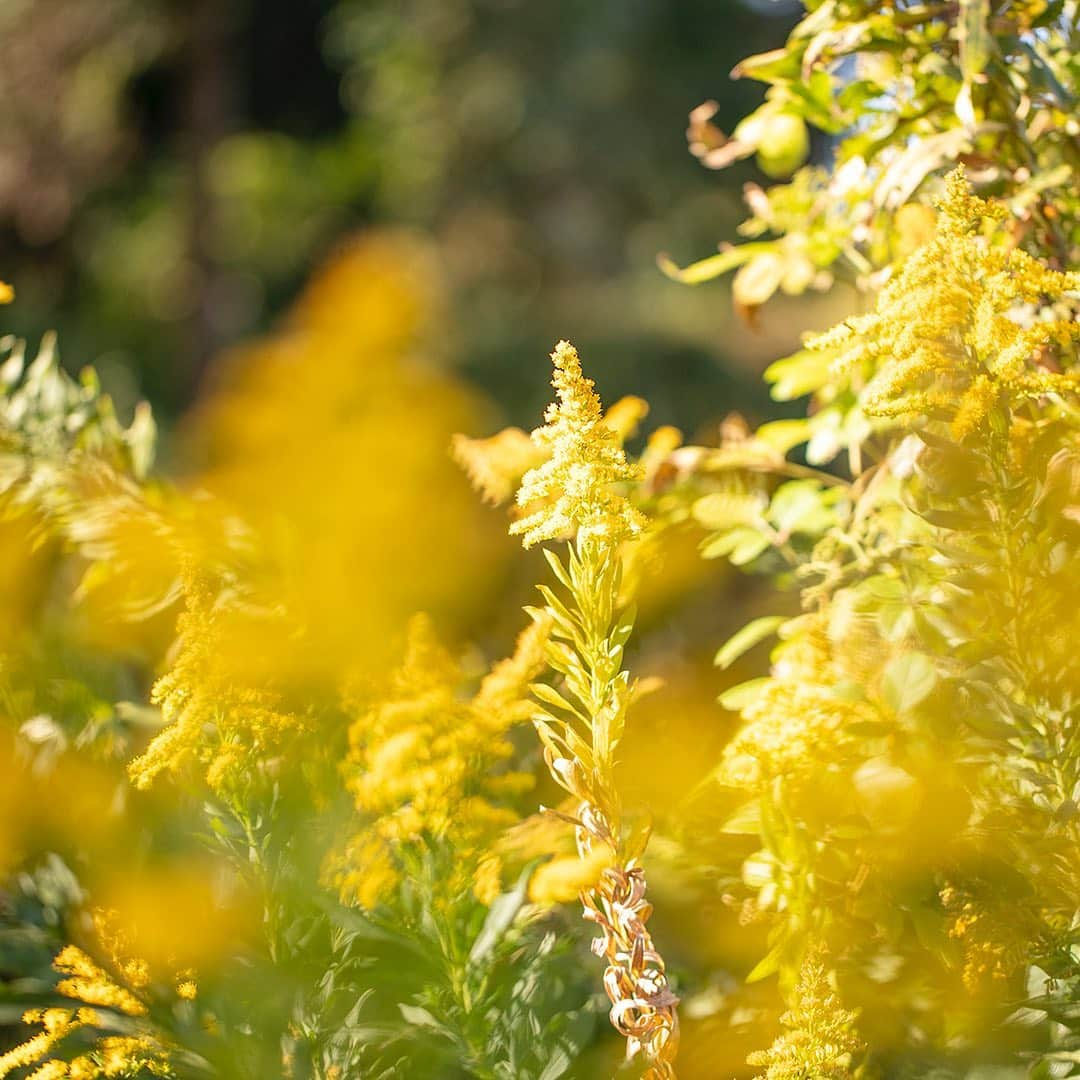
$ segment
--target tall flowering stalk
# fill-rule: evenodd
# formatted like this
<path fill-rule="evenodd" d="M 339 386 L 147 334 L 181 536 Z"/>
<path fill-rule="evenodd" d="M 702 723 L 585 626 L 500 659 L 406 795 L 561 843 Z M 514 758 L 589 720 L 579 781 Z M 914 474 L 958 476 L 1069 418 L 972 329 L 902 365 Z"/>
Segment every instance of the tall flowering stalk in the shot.
<path fill-rule="evenodd" d="M 623 651 L 633 625 L 633 612 L 620 606 L 620 545 L 641 534 L 646 521 L 616 486 L 637 478 L 637 470 L 628 462 L 613 428 L 605 423 L 593 382 L 584 377 L 576 350 L 564 340 L 552 354 L 557 401 L 545 411 L 546 424 L 531 435 L 546 460 L 525 474 L 516 501 L 525 514 L 510 527 L 527 547 L 548 541 L 567 540 L 566 561 L 548 549 L 545 554 L 563 593 L 541 585 L 545 608 L 529 610 L 534 619 L 551 621 L 548 662 L 562 678 L 560 687 L 534 686 L 540 710 L 533 716 L 551 775 L 578 803 L 574 824 L 579 855 L 584 861 L 604 866 L 595 884 L 580 893 L 585 917 L 601 930 L 592 950 L 607 962 L 603 985 L 611 1001 L 610 1022 L 627 1040 L 627 1056 L 648 1061 L 647 1078 L 673 1078 L 678 1041 L 677 998 L 669 987 L 663 960 L 655 948 L 646 924 L 653 908 L 646 898 L 646 878 L 641 862 L 646 838 L 627 831 L 614 778 L 615 753 L 624 730 L 634 685 L 623 665 Z"/>

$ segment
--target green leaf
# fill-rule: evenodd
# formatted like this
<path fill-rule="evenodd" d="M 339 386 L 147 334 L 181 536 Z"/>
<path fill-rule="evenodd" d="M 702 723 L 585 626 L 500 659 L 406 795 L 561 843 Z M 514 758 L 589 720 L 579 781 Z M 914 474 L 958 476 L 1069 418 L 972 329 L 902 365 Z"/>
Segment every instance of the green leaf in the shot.
<path fill-rule="evenodd" d="M 757 529 L 746 526 L 740 526 L 735 528 L 731 528 L 705 540 L 701 546 L 701 554 L 703 559 L 710 559 L 728 556 L 744 543 L 749 543 L 757 539 L 761 535 Z"/>
<path fill-rule="evenodd" d="M 744 307 L 751 308 L 761 306 L 776 292 L 785 276 L 786 264 L 783 255 L 777 250 L 770 250 L 757 255 L 743 266 L 735 276 L 732 287 L 735 302 Z"/>
<path fill-rule="evenodd" d="M 527 895 L 528 881 L 537 864 L 534 860 L 520 875 L 513 889 L 500 895 L 492 902 L 482 927 L 471 948 L 469 955 L 469 964 L 476 964 L 485 958 L 502 938 L 513 922 L 524 903 Z"/>
<path fill-rule="evenodd" d="M 766 443 L 783 456 L 794 447 L 807 441 L 810 435 L 809 422 L 806 418 L 773 421 L 762 425 L 755 431 L 755 437 Z"/>
<path fill-rule="evenodd" d="M 613 646 L 620 648 L 625 645 L 632 633 L 636 618 L 637 608 L 636 604 L 630 604 L 619 616 L 616 624 L 609 637 L 609 641 Z"/>
<path fill-rule="evenodd" d="M 768 537 L 755 532 L 752 536 L 748 536 L 741 540 L 731 553 L 728 560 L 735 566 L 742 566 L 750 563 L 771 546 Z"/>
<path fill-rule="evenodd" d="M 589 726 L 589 719 L 582 710 L 552 687 L 545 683 L 532 683 L 530 687 L 531 692 L 538 701 L 552 709 L 568 713 L 576 718 L 584 725 Z M 550 719 L 561 722 L 566 723 L 566 719 L 557 712 L 550 716 Z"/>
<path fill-rule="evenodd" d="M 835 517 L 829 505 L 836 500 L 835 490 L 824 489 L 816 480 L 794 480 L 781 485 L 774 493 L 767 516 L 781 534 L 785 536 L 798 532 L 812 535 L 822 533 L 834 523 Z"/>
<path fill-rule="evenodd" d="M 772 385 L 771 397 L 779 401 L 788 401 L 816 391 L 829 381 L 829 366 L 834 352 L 805 349 L 772 363 L 764 372 L 764 379 Z"/>
<path fill-rule="evenodd" d="M 759 520 L 763 502 L 762 497 L 755 493 L 741 492 L 711 492 L 694 501 L 691 512 L 696 521 L 707 528 L 714 529 L 728 529 L 738 525 L 746 525 Z"/>
<path fill-rule="evenodd" d="M 762 826 L 761 803 L 756 799 L 748 802 L 723 822 L 720 830 L 725 833 L 740 835 L 760 835 Z"/>
<path fill-rule="evenodd" d="M 961 153 L 969 150 L 971 136 L 965 128 L 957 127 L 916 139 L 888 166 L 875 188 L 874 201 L 876 206 L 894 210 L 908 201 L 929 173 L 946 164 L 955 162 Z M 980 125 L 980 130 L 987 130 L 989 125 Z"/>
<path fill-rule="evenodd" d="M 889 706 L 897 713 L 909 712 L 920 704 L 933 690 L 938 680 L 937 672 L 929 659 L 922 653 L 913 651 L 897 658 L 888 665 L 883 676 L 882 693 Z"/>
<path fill-rule="evenodd" d="M 550 588 L 544 585 L 538 585 L 537 589 L 544 598 L 557 626 L 561 628 L 569 635 L 574 635 L 580 625 L 580 619 L 566 607 Z"/>
<path fill-rule="evenodd" d="M 769 677 L 764 676 L 737 684 L 723 692 L 717 699 L 719 704 L 725 709 L 735 712 L 739 712 L 757 697 L 766 684 L 771 681 Z"/>
<path fill-rule="evenodd" d="M 401 1014 L 408 1024 L 416 1027 L 420 1027 L 443 1031 L 445 1026 L 439 1021 L 427 1010 L 421 1007 L 400 1003 L 398 1007 Z"/>
<path fill-rule="evenodd" d="M 573 587 L 569 573 L 557 554 L 553 551 L 545 547 L 541 549 L 545 558 L 557 579 L 570 591 L 573 592 Z"/>
<path fill-rule="evenodd" d="M 757 255 L 772 250 L 774 246 L 771 242 L 756 242 L 731 247 L 681 269 L 669 256 L 661 254 L 657 258 L 657 264 L 666 276 L 681 283 L 695 285 L 709 281 L 741 266 Z"/>
<path fill-rule="evenodd" d="M 800 76 L 798 57 L 786 48 L 781 48 L 748 57 L 736 65 L 731 72 L 731 78 L 736 79 L 747 77 L 764 82 L 778 82 L 796 79 Z"/>
<path fill-rule="evenodd" d="M 730 637 L 715 655 L 714 664 L 722 669 L 726 669 L 737 659 L 772 634 L 785 620 L 785 616 L 771 615 L 754 619 Z"/>
<path fill-rule="evenodd" d="M 751 971 L 746 977 L 746 983 L 752 983 L 763 980 L 778 971 L 785 951 L 786 942 L 781 942 L 772 948 L 766 955 Z"/>

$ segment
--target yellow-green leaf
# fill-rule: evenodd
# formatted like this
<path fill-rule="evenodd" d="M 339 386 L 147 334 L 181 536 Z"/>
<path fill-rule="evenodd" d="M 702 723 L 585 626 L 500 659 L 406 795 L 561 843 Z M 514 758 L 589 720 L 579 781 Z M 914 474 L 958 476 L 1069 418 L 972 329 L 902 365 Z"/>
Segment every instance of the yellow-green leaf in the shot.
<path fill-rule="evenodd" d="M 716 666 L 725 669 L 741 656 L 774 633 L 785 620 L 784 616 L 770 615 L 754 619 L 728 639 L 715 655 L 714 662 Z"/>

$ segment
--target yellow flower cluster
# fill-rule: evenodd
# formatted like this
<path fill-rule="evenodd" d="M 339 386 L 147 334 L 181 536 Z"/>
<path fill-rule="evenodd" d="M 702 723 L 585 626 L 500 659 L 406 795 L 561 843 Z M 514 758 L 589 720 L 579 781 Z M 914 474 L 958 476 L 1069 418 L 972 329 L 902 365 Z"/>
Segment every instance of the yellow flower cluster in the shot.
<path fill-rule="evenodd" d="M 523 475 L 543 461 L 542 451 L 521 428 L 509 427 L 487 438 L 475 439 L 458 433 L 452 440 L 452 451 L 455 459 L 465 471 L 473 485 L 487 502 L 496 505 L 504 503 L 514 494 Z"/>
<path fill-rule="evenodd" d="M 794 679 L 774 680 L 743 709 L 744 723 L 725 750 L 721 773 L 723 781 L 738 786 L 755 787 L 781 776 L 794 783 L 806 780 L 829 763 L 841 759 L 845 748 L 854 741 L 848 730 L 855 723 L 877 719 L 873 705 L 840 697 L 828 687 Z"/>
<path fill-rule="evenodd" d="M 1076 370 L 1061 370 L 1080 335 L 1080 326 L 1068 311 L 1049 319 L 1034 317 L 1033 309 L 1080 287 L 1080 276 L 1051 269 L 1012 246 L 999 223 L 987 234 L 983 222 L 1001 222 L 1003 210 L 971 194 L 962 168 L 948 176 L 935 237 L 908 260 L 899 274 L 880 292 L 874 312 L 856 317 L 809 342 L 809 348 L 837 352 L 833 367 L 868 379 L 861 405 L 869 416 L 909 419 L 930 415 L 948 417 L 954 438 L 961 439 L 981 425 L 998 403 L 1012 404 L 1053 392 L 1072 392 L 1080 385 Z"/>
<path fill-rule="evenodd" d="M 43 1030 L 15 1048 L 0 1056 L 0 1078 L 6 1077 L 17 1068 L 26 1068 L 39 1062 L 60 1042 L 74 1031 L 96 1022 L 96 1015 L 92 1009 L 71 1010 L 64 1008 L 31 1009 L 23 1014 L 22 1020 L 28 1024 L 40 1024 Z M 39 1078 L 57 1074 L 39 1068 L 32 1075 Z"/>
<path fill-rule="evenodd" d="M 97 1036 L 89 1050 L 68 1060 L 51 1056 L 69 1036 L 80 1029 L 100 1027 L 100 1016 L 93 1006 L 118 1012 L 135 1019 L 146 1017 L 147 1007 L 137 995 L 147 989 L 151 980 L 146 962 L 128 953 L 125 935 L 114 926 L 115 920 L 100 911 L 93 914 L 97 938 L 111 971 L 105 969 L 80 948 L 69 944 L 54 958 L 53 967 L 63 977 L 56 986 L 58 993 L 82 1003 L 78 1008 L 31 1009 L 22 1015 L 24 1023 L 41 1025 L 41 1031 L 0 1057 L 0 1080 L 16 1069 L 36 1068 L 26 1076 L 26 1080 L 93 1080 L 147 1073 L 156 1076 L 171 1076 L 168 1045 L 155 1034 L 146 1032 L 130 1035 Z M 177 988 L 178 996 L 189 1001 L 195 996 L 195 983 L 187 977 Z"/>
<path fill-rule="evenodd" d="M 509 554 L 492 517 L 478 503 L 446 449 L 454 433 L 472 426 L 479 404 L 468 387 L 454 378 L 442 362 L 446 322 L 437 257 L 427 244 L 405 231 L 370 229 L 361 237 L 343 238 L 272 335 L 243 344 L 221 359 L 222 378 L 201 399 L 178 435 L 188 435 L 188 458 L 204 463 L 196 482 L 250 530 L 260 587 L 271 604 L 280 604 L 303 629 L 302 648 L 291 631 L 252 645 L 240 659 L 251 670 L 251 683 L 289 680 L 301 685 L 336 686 L 344 671 L 363 667 L 368 674 L 385 672 L 395 662 L 392 641 L 416 610 L 457 618 L 482 609 L 486 594 L 466 565 L 495 566 Z"/>
<path fill-rule="evenodd" d="M 118 984 L 82 950 L 73 945 L 68 945 L 55 957 L 54 966 L 57 971 L 66 976 L 56 987 L 60 993 L 91 1005 L 114 1009 L 130 1016 L 141 1016 L 146 1014 L 146 1006 L 129 990 Z M 121 965 L 124 974 L 136 990 L 142 990 L 148 985 L 149 977 L 145 962 L 128 960 Z"/>
<path fill-rule="evenodd" d="M 551 447 L 546 449 L 533 437 L 516 427 L 508 427 L 488 438 L 471 438 L 461 434 L 455 435 L 452 441 L 453 456 L 485 500 L 494 505 L 504 504 L 515 494 L 525 474 L 551 460 Z M 635 434 L 641 421 L 649 412 L 647 401 L 635 396 L 627 396 L 616 401 L 603 415 L 602 424 L 614 434 L 618 447 Z M 662 440 L 670 437 L 673 428 L 661 428 Z"/>
<path fill-rule="evenodd" d="M 948 937 L 958 943 L 962 951 L 962 981 L 969 994 L 976 995 L 1003 992 L 1007 981 L 1023 968 L 1030 950 L 1030 940 L 1024 930 L 1030 930 L 1028 913 L 1018 914 L 1012 904 L 1006 913 L 977 900 L 967 891 L 948 884 L 940 893 L 942 903 L 949 915 Z"/>
<path fill-rule="evenodd" d="M 582 893 L 597 889 L 603 871 L 613 865 L 613 857 L 610 849 L 598 848 L 584 855 L 577 854 L 557 856 L 537 869 L 530 878 L 528 891 L 531 902 L 543 905 L 576 902 Z"/>
<path fill-rule="evenodd" d="M 196 761 L 206 767 L 206 780 L 214 790 L 220 791 L 246 772 L 254 761 L 265 761 L 281 751 L 286 740 L 304 730 L 303 718 L 283 709 L 278 695 L 270 689 L 245 686 L 232 660 L 236 655 L 235 633 L 239 622 L 230 618 L 230 610 L 221 605 L 205 578 L 196 573 L 188 573 L 185 582 L 186 608 L 178 620 L 180 647 L 174 666 L 154 684 L 151 701 L 160 706 L 166 727 L 154 738 L 145 752 L 129 764 L 129 773 L 137 787 L 146 788 L 163 772 L 180 772 Z"/>
<path fill-rule="evenodd" d="M 863 1046 L 854 1031 L 856 1013 L 842 1008 L 840 1000 L 830 984 L 827 970 L 819 960 L 811 956 L 804 962 L 794 994 L 792 1008 L 780 1018 L 785 1030 L 768 1050 L 752 1053 L 747 1059 L 749 1064 L 766 1068 L 755 1080 L 842 1080 L 852 1075 L 851 1058 Z"/>
<path fill-rule="evenodd" d="M 22 1018 L 26 1024 L 42 1024 L 43 1031 L 0 1057 L 0 1077 L 6 1076 L 14 1069 L 38 1066 L 26 1076 L 26 1080 L 91 1080 L 147 1074 L 164 1077 L 174 1075 L 162 1047 L 152 1036 L 104 1036 L 97 1038 L 91 1050 L 68 1061 L 56 1058 L 41 1060 L 71 1034 L 81 1029 L 98 1025 L 100 1019 L 93 1009 L 83 1008 L 76 1010 L 52 1008 L 26 1011 Z"/>
<path fill-rule="evenodd" d="M 532 440 L 548 459 L 525 474 L 516 501 L 526 514 L 511 526 L 511 534 L 520 535 L 525 546 L 576 535 L 580 542 L 595 537 L 612 543 L 641 534 L 645 518 L 612 486 L 637 479 L 640 472 L 626 460 L 616 428 L 605 423 L 594 382 L 584 376 L 577 352 L 567 341 L 558 342 L 551 357 L 554 366 L 553 383 L 558 400 L 545 411 L 546 425 L 533 432 Z"/>
<path fill-rule="evenodd" d="M 376 905 L 401 877 L 395 846 L 428 838 L 448 839 L 453 843 L 462 874 L 477 875 L 475 890 L 482 901 L 491 901 L 499 888 L 498 862 L 483 856 L 491 840 L 519 816 L 504 803 L 533 784 L 531 774 L 499 770 L 514 752 L 507 732 L 529 715 L 528 685 L 542 669 L 548 628 L 543 621 L 531 625 L 519 639 L 514 655 L 496 665 L 470 700 L 459 696 L 464 676 L 458 664 L 437 641 L 429 619 L 417 615 L 410 625 L 406 654 L 384 697 L 363 710 L 349 730 L 349 753 L 344 768 L 347 786 L 366 825 L 327 861 L 326 873 L 346 901 L 369 907 Z"/>

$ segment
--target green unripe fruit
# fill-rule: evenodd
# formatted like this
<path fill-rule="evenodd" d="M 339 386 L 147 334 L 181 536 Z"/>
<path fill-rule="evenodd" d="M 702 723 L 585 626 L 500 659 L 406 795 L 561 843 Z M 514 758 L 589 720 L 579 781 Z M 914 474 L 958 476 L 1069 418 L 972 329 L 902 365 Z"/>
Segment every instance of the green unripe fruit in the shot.
<path fill-rule="evenodd" d="M 774 179 L 781 179 L 789 176 L 806 161 L 811 146 L 807 126 L 801 117 L 785 112 L 776 112 L 762 118 L 757 154 L 758 165 L 766 175 Z"/>

